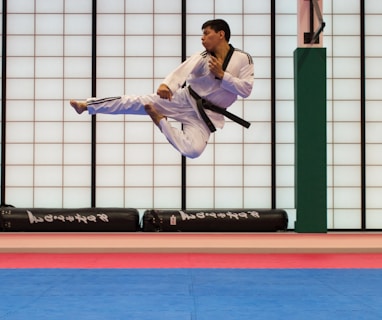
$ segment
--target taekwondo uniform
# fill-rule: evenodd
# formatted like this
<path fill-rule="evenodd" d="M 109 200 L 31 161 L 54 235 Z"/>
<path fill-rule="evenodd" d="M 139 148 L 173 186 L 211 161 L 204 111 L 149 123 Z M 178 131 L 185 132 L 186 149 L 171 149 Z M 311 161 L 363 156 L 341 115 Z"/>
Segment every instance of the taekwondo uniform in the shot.
<path fill-rule="evenodd" d="M 217 111 L 224 110 L 235 102 L 238 96 L 245 98 L 249 96 L 252 90 L 254 79 L 254 66 L 251 56 L 244 52 L 230 46 L 230 50 L 223 64 L 224 75 L 223 79 L 217 79 L 214 74 L 210 72 L 208 65 L 210 54 L 206 51 L 192 55 L 167 76 L 162 83 L 168 86 L 173 95 L 171 101 L 161 98 L 156 94 L 152 94 L 140 96 L 126 95 L 101 99 L 93 98 L 87 99 L 87 107 L 89 114 L 103 113 L 108 114 L 127 114 L 146 115 L 144 105 L 153 104 L 155 109 L 166 117 L 174 119 L 184 124 L 182 130 L 171 126 L 166 118 L 161 119 L 159 126 L 162 132 L 170 143 L 183 155 L 190 158 L 198 157 L 206 147 L 209 137 L 214 127 L 222 128 L 224 124 L 224 115 L 212 110 L 200 110 L 202 104 L 198 104 L 198 100 L 219 107 Z M 212 124 L 208 125 L 205 118 L 201 113 L 205 113 Z"/>

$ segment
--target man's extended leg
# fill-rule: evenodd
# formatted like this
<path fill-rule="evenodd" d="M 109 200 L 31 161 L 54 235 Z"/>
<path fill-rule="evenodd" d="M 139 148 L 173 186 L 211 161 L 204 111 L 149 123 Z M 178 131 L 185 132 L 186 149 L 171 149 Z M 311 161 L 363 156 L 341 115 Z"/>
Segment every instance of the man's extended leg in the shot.
<path fill-rule="evenodd" d="M 137 96 L 129 96 L 125 95 L 125 96 L 102 98 L 101 99 L 95 98 L 91 98 L 84 100 L 70 100 L 70 104 L 78 114 L 82 114 L 84 111 L 88 111 L 90 115 L 91 114 L 101 113 L 108 114 L 137 114 L 142 115 L 149 114 L 154 121 L 156 121 L 155 119 L 159 117 L 165 117 L 156 111 L 152 106 L 153 97 L 157 98 L 157 96 L 150 95 L 141 97 Z M 157 122 L 159 122 L 159 118 Z"/>

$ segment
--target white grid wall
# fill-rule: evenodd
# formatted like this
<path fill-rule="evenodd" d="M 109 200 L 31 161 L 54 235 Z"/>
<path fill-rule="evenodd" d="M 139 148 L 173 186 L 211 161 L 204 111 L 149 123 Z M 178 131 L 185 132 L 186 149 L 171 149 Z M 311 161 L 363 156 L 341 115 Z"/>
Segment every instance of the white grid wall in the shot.
<path fill-rule="evenodd" d="M 11 0 L 8 5 L 6 192 L 6 202 L 18 207 L 90 207 L 91 196 L 91 117 L 86 114 L 79 116 L 69 106 L 69 98 L 83 99 L 91 96 L 92 56 L 92 0 Z M 187 209 L 230 208 L 265 208 L 271 206 L 271 1 L 194 0 L 187 2 L 187 56 L 203 49 L 200 42 L 202 23 L 214 17 L 228 20 L 232 30 L 231 44 L 252 54 L 255 62 L 255 86 L 250 98 L 238 100 L 229 110 L 253 123 L 248 130 L 228 120 L 224 129 L 214 134 L 204 154 L 196 159 L 187 159 L 186 176 Z M 324 42 L 328 55 L 328 228 L 361 228 L 360 67 L 360 0 L 324 0 Z M 97 0 L 97 97 L 116 96 L 124 93 L 143 94 L 154 92 L 164 77 L 181 62 L 181 0 Z M 116 115 L 97 115 L 96 205 L 100 207 L 181 208 L 181 157 L 167 142 L 148 117 Z M 289 211 L 289 228 L 294 228 L 294 127 L 293 52 L 297 45 L 297 1 L 278 0 L 276 7 L 276 205 Z M 382 202 L 379 195 L 382 191 L 381 112 L 381 53 L 379 23 L 382 13 L 381 1 L 367 0 L 366 5 L 367 127 L 367 228 L 382 228 Z"/>
<path fill-rule="evenodd" d="M 361 133 L 360 118 L 361 114 L 360 105 L 360 52 L 361 48 L 360 35 L 360 1 L 333 1 L 325 5 L 325 12 L 330 22 L 326 31 L 324 44 L 328 49 L 328 105 L 328 188 L 328 227 L 336 227 L 339 222 L 342 228 L 359 228 L 361 219 Z"/>
<path fill-rule="evenodd" d="M 382 5 L 381 1 L 374 0 L 370 1 L 365 1 L 365 8 L 367 16 L 365 27 L 366 39 L 365 37 L 366 51 L 366 160 L 367 166 L 366 179 L 367 183 L 366 188 L 366 205 L 367 211 L 366 228 L 382 228 L 382 202 L 381 198 L 382 190 L 382 111 L 381 107 L 382 97 L 382 53 L 381 38 L 382 32 L 380 26 L 380 20 L 382 13 Z"/>

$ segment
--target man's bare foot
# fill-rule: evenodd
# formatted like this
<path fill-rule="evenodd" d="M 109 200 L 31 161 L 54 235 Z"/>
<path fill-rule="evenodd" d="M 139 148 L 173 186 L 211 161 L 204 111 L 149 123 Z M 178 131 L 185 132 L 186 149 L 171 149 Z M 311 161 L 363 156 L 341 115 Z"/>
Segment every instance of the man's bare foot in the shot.
<path fill-rule="evenodd" d="M 86 101 L 80 101 L 72 100 L 71 99 L 70 104 L 75 110 L 78 114 L 82 114 L 83 112 L 87 110 L 87 105 Z"/>
<path fill-rule="evenodd" d="M 148 104 L 144 106 L 146 112 L 151 118 L 154 123 L 158 126 L 161 119 L 166 118 L 166 117 L 157 111 L 152 104 Z"/>

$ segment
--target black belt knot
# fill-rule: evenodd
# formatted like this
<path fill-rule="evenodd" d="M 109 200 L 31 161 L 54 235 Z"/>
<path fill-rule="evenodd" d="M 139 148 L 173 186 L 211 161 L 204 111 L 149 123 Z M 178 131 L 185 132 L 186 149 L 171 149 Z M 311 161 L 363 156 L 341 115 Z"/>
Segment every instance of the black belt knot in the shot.
<path fill-rule="evenodd" d="M 198 110 L 202 118 L 208 127 L 211 132 L 215 132 L 216 130 L 215 126 L 214 125 L 208 116 L 205 111 L 205 109 L 208 109 L 212 111 L 223 115 L 235 122 L 249 129 L 250 123 L 239 117 L 229 112 L 225 109 L 217 106 L 202 98 L 190 87 L 192 86 L 188 86 L 188 91 L 189 89 L 190 94 L 196 101 Z"/>

